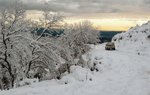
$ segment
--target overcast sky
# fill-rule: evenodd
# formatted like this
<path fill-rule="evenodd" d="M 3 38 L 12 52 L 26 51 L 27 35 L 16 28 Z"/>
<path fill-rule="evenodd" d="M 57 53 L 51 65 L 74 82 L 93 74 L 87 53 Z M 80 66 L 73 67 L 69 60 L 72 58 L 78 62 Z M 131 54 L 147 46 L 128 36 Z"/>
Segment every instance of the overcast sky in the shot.
<path fill-rule="evenodd" d="M 44 6 L 44 1 L 48 1 L 49 3 L 49 9 L 53 11 L 58 11 L 68 13 L 78 14 L 78 13 L 82 14 L 87 13 L 111 13 L 128 12 L 139 12 L 137 13 L 149 12 L 150 10 L 150 0 L 22 0 L 26 6 L 27 9 L 30 10 L 39 10 L 43 8 Z M 14 1 L 15 0 L 0 0 L 0 7 L 9 5 L 10 3 Z"/>
<path fill-rule="evenodd" d="M 142 20 L 145 19 L 149 19 L 150 15 L 150 0 L 22 0 L 25 5 L 27 10 L 37 10 L 37 11 L 42 9 L 45 8 L 44 2 L 48 2 L 49 5 L 48 8 L 51 11 L 61 12 L 65 14 L 67 16 L 69 16 L 76 19 L 79 18 L 99 19 L 102 18 L 128 18 L 128 20 L 132 20 L 129 18 L 133 18 L 135 19 L 137 18 Z M 10 4 L 16 0 L 0 0 L 0 7 L 9 6 L 9 4 Z M 30 13 L 34 13 L 33 11 Z"/>

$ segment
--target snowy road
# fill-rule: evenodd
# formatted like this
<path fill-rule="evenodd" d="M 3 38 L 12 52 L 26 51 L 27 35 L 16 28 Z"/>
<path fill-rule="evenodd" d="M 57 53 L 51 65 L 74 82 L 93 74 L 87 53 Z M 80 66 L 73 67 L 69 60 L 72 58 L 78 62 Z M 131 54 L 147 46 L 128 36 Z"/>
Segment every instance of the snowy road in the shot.
<path fill-rule="evenodd" d="M 34 84 L 30 86 L 23 87 L 12 90 L 6 91 L 2 91 L 1 90 L 0 95 L 150 95 L 150 57 L 145 55 L 139 55 L 135 53 L 130 53 L 123 51 L 119 50 L 113 51 L 105 51 L 103 45 L 99 45 L 94 47 L 94 48 L 90 53 L 92 56 L 93 61 L 96 57 L 96 60 L 102 63 L 99 65 L 100 71 L 101 72 L 92 72 L 92 81 L 84 80 L 86 81 L 77 81 L 77 80 L 67 84 L 64 84 L 60 81 L 53 80 L 49 81 L 46 81 Z"/>
<path fill-rule="evenodd" d="M 143 55 L 139 56 L 138 54 L 134 53 L 129 53 L 122 51 L 118 50 L 114 51 L 105 51 L 103 46 L 97 46 L 92 52 L 93 56 L 97 56 L 103 58 L 103 62 L 104 64 L 108 64 L 109 69 L 103 68 L 107 70 L 104 71 L 104 73 L 100 74 L 98 78 L 97 77 L 97 82 L 98 80 L 100 81 L 99 84 L 103 84 L 101 86 L 102 89 L 99 89 L 100 92 L 102 92 L 102 95 L 140 95 L 149 95 L 150 93 L 150 73 L 149 75 L 150 69 L 150 58 L 147 56 Z M 99 53 L 96 52 L 100 51 L 99 52 Z M 100 82 L 103 81 L 105 82 Z"/>

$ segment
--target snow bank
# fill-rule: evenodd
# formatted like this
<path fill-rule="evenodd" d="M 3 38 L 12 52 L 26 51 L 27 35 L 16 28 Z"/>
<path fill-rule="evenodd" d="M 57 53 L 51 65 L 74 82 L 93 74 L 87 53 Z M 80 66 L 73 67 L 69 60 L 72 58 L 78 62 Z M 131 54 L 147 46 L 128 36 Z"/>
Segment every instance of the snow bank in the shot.
<path fill-rule="evenodd" d="M 71 73 L 70 74 L 63 77 L 62 78 L 60 81 L 60 83 L 66 83 L 64 84 L 79 82 L 83 82 L 87 80 L 91 80 L 92 78 L 92 74 L 90 70 L 85 68 L 83 68 L 79 66 L 71 66 L 70 71 Z"/>
<path fill-rule="evenodd" d="M 133 52 L 138 54 L 149 55 L 150 55 L 150 52 L 146 52 L 149 51 L 150 51 L 150 22 L 147 23 L 140 26 L 135 26 L 137 27 L 132 28 L 129 30 L 127 32 L 116 35 L 113 39 L 113 42 L 114 40 L 117 48 L 118 49 L 124 51 L 132 52 L 133 54 Z"/>

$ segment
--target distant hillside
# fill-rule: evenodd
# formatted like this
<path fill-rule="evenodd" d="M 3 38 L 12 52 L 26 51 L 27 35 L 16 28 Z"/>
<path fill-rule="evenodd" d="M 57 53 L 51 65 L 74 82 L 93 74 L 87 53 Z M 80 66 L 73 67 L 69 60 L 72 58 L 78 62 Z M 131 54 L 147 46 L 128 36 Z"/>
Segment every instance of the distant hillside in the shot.
<path fill-rule="evenodd" d="M 115 35 L 119 33 L 122 33 L 124 31 L 100 31 L 100 39 L 102 43 L 105 42 L 110 42 Z"/>
<path fill-rule="evenodd" d="M 115 32 L 119 33 L 122 32 L 126 32 L 124 31 L 111 31 L 99 30 L 102 32 Z"/>
<path fill-rule="evenodd" d="M 36 30 L 32 31 L 32 33 L 36 33 L 37 35 L 41 35 L 41 33 L 43 37 L 48 36 L 54 36 L 52 37 L 61 36 L 59 35 L 63 34 L 64 30 L 62 29 L 50 29 L 40 28 L 38 29 L 39 28 L 35 29 Z"/>

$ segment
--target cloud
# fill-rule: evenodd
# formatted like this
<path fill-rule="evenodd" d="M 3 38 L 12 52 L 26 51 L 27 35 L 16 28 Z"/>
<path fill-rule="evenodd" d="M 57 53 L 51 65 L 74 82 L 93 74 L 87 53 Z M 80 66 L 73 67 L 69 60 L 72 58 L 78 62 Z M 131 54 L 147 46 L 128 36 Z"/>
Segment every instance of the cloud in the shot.
<path fill-rule="evenodd" d="M 145 5 L 146 4 L 150 4 L 150 0 L 144 0 Z"/>
<path fill-rule="evenodd" d="M 150 0 L 47 0 L 49 5 L 48 8 L 48 9 L 52 11 L 57 11 L 66 13 L 79 14 L 97 13 L 113 13 L 130 12 L 143 12 L 148 12 L 148 11 L 150 4 Z M 31 10 L 40 10 L 45 8 L 44 1 L 44 0 L 22 0 L 26 7 L 26 9 Z M 12 3 L 16 0 L 0 0 L 0 7 L 5 6 L 10 6 L 8 5 Z"/>

